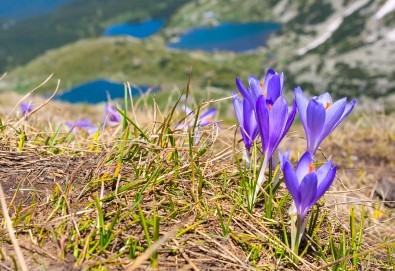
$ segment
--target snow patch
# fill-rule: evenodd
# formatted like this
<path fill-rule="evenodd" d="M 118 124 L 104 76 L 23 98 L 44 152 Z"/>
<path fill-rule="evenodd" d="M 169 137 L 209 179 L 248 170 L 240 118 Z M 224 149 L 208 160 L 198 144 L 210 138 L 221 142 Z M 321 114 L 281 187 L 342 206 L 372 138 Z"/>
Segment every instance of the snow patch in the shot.
<path fill-rule="evenodd" d="M 377 13 L 373 16 L 378 20 L 382 18 L 393 11 L 394 11 L 395 7 L 395 0 L 389 0 L 376 12 Z"/>

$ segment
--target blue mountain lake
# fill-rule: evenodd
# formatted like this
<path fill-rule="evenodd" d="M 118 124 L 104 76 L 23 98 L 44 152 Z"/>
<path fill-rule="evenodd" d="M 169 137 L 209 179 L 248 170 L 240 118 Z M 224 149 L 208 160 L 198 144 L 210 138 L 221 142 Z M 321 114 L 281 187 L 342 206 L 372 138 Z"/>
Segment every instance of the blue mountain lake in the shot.
<path fill-rule="evenodd" d="M 124 98 L 124 83 L 113 82 L 103 79 L 88 82 L 77 86 L 59 95 L 55 99 L 71 103 L 89 103 L 93 104 L 108 101 L 108 95 L 112 99 L 117 99 Z M 132 94 L 134 97 L 139 96 L 149 90 L 155 92 L 159 90 L 158 86 L 154 88 L 149 86 L 138 86 L 138 88 L 132 87 Z"/>
<path fill-rule="evenodd" d="M 266 44 L 268 37 L 273 33 L 280 29 L 281 24 L 270 22 L 253 22 L 251 23 L 224 23 L 214 27 L 201 27 L 192 29 L 181 36 L 179 41 L 168 43 L 168 47 L 172 48 L 188 50 L 219 51 L 227 51 L 242 52 L 255 49 Z"/>
<path fill-rule="evenodd" d="M 142 39 L 150 36 L 154 34 L 162 28 L 166 21 L 157 19 L 153 19 L 144 22 L 132 24 L 120 24 L 109 26 L 109 27 L 105 29 L 104 34 L 106 36 L 127 35 Z"/>

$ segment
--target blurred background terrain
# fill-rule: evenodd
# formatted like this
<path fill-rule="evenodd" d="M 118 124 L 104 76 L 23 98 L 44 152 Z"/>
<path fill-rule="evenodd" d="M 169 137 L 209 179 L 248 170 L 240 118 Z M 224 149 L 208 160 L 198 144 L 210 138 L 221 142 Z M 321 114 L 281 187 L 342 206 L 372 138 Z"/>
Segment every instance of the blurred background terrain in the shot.
<path fill-rule="evenodd" d="M 58 98 L 67 102 L 96 102 L 89 99 L 92 94 L 117 98 L 117 92 L 122 93 L 122 82 L 128 81 L 135 86 L 135 95 L 149 90 L 157 93 L 158 97 L 168 98 L 168 92 L 184 88 L 192 67 L 192 89 L 203 97 L 208 91 L 216 97 L 226 97 L 235 88 L 234 79 L 240 76 L 245 82 L 250 73 L 262 77 L 269 66 L 285 74 L 286 92 L 292 93 L 293 88 L 298 85 L 312 95 L 328 91 L 335 97 L 358 97 L 391 110 L 395 87 L 395 0 L 337 0 L 333 1 L 289 0 L 274 1 L 238 0 L 198 0 L 194 1 L 178 0 L 161 1 L 153 0 L 65 0 L 49 1 L 38 0 L 24 1 L 2 0 L 0 12 L 0 72 L 8 74 L 0 82 L 0 90 L 26 93 L 53 73 L 54 78 L 36 92 L 47 95 L 54 90 L 57 78 L 61 80 L 59 93 L 69 93 Z M 99 82 L 106 82 L 104 87 Z"/>

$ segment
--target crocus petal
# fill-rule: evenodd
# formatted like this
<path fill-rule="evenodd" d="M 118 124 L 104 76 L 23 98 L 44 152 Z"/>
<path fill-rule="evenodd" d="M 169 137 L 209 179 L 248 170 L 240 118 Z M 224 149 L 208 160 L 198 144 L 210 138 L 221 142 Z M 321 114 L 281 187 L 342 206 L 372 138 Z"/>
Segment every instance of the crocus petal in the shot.
<path fill-rule="evenodd" d="M 71 128 L 71 131 L 75 131 L 74 127 L 75 128 L 78 128 L 79 130 L 83 130 L 90 134 L 94 133 L 98 130 L 97 126 L 93 125 L 90 120 L 81 120 L 74 123 L 69 122 L 65 122 L 66 125 Z"/>
<path fill-rule="evenodd" d="M 264 80 L 264 82 L 268 81 L 272 75 L 276 74 L 276 72 L 272 69 L 271 68 L 267 70 Z"/>
<path fill-rule="evenodd" d="M 118 124 L 121 120 L 121 118 L 120 114 L 111 104 L 107 104 L 106 108 L 106 121 L 107 119 L 114 124 Z"/>
<path fill-rule="evenodd" d="M 334 129 L 350 114 L 354 107 L 356 102 L 356 99 L 354 99 L 349 103 L 347 104 L 343 113 L 341 117 L 338 121 L 334 126 L 331 131 L 332 133 L 333 129 Z"/>
<path fill-rule="evenodd" d="M 199 125 L 203 127 L 213 123 L 214 122 L 214 118 L 216 114 L 217 110 L 216 108 L 209 108 L 199 117 L 198 121 Z"/>
<path fill-rule="evenodd" d="M 298 213 L 301 215 L 302 219 L 303 220 L 311 206 L 315 203 L 314 201 L 317 190 L 317 176 L 315 172 L 306 175 L 302 181 L 300 185 L 300 194 L 301 192 L 300 206 L 296 205 Z"/>
<path fill-rule="evenodd" d="M 184 105 L 181 106 L 181 107 L 183 111 L 184 111 L 186 115 L 188 115 L 192 113 L 192 111 L 188 106 Z"/>
<path fill-rule="evenodd" d="M 33 112 L 31 111 L 35 108 L 34 107 L 31 102 L 27 103 L 21 103 L 20 106 L 22 115 L 24 115 L 24 116 L 31 112 Z"/>
<path fill-rule="evenodd" d="M 307 139 L 307 148 L 313 155 L 318 147 L 319 140 L 325 123 L 326 113 L 324 106 L 320 103 L 313 99 L 309 103 L 307 107 L 306 117 L 307 125 L 307 129 L 306 133 Z"/>
<path fill-rule="evenodd" d="M 316 98 L 317 101 L 324 105 L 324 107 L 330 106 L 333 102 L 332 103 L 332 99 L 329 93 L 327 93 L 327 92 L 317 97 Z"/>
<path fill-rule="evenodd" d="M 337 168 L 334 165 L 332 168 L 332 165 L 331 161 L 328 161 L 325 165 L 328 164 L 331 166 L 328 171 L 327 169 L 324 169 L 323 172 L 324 172 L 327 170 L 327 174 L 322 177 L 322 175 L 318 177 L 318 173 L 320 170 L 324 165 L 320 168 L 317 173 L 317 177 L 323 179 L 318 179 L 317 191 L 315 197 L 313 201 L 316 202 L 323 196 L 333 182 L 335 177 Z"/>
<path fill-rule="evenodd" d="M 200 118 L 203 119 L 207 118 L 214 117 L 217 111 L 217 109 L 215 108 L 208 108 L 205 112 L 201 114 Z"/>
<path fill-rule="evenodd" d="M 282 72 L 280 76 L 280 77 L 281 91 L 283 89 L 284 77 L 284 73 Z"/>
<path fill-rule="evenodd" d="M 279 140 L 280 142 L 283 139 L 290 128 L 295 118 L 296 114 L 296 101 L 294 100 L 291 111 L 289 115 L 281 136 Z"/>
<path fill-rule="evenodd" d="M 309 101 L 308 99 L 304 94 L 301 88 L 299 87 L 298 87 L 294 89 L 296 104 L 297 104 L 297 108 L 299 113 L 300 119 L 305 131 L 307 131 L 307 125 L 306 112 Z"/>
<path fill-rule="evenodd" d="M 66 120 L 65 125 L 69 127 L 69 128 L 73 128 L 75 126 L 74 123 L 67 121 Z"/>
<path fill-rule="evenodd" d="M 255 102 L 259 96 L 262 95 L 263 95 L 263 93 L 262 89 L 260 85 L 260 81 L 254 76 L 250 75 L 248 79 L 250 88 L 251 94 Z"/>
<path fill-rule="evenodd" d="M 98 130 L 99 128 L 96 126 L 91 126 L 84 129 L 89 135 L 95 134 Z"/>
<path fill-rule="evenodd" d="M 267 94 L 267 99 L 269 99 L 273 101 L 273 102 L 277 100 L 281 95 L 281 82 L 280 78 L 278 74 L 275 74 L 271 76 L 268 82 L 267 89 L 266 88 Z"/>
<path fill-rule="evenodd" d="M 281 138 L 282 132 L 286 123 L 288 112 L 288 107 L 284 98 L 280 96 L 273 105 L 271 110 L 269 112 L 269 140 L 268 151 L 267 155 L 268 155 L 267 159 L 270 159 L 274 151 L 277 147 L 280 142 L 279 139 Z"/>
<path fill-rule="evenodd" d="M 245 102 L 244 100 L 243 105 L 244 125 L 251 140 L 252 142 L 256 138 L 258 131 L 258 127 L 256 119 L 254 110 L 253 109 L 246 100 Z M 248 122 L 248 126 L 247 124 Z"/>
<path fill-rule="evenodd" d="M 262 144 L 262 149 L 264 153 L 266 152 L 268 147 L 269 141 L 269 110 L 266 105 L 266 100 L 264 96 L 260 96 L 257 101 L 256 104 L 256 118 L 258 125 L 259 131 L 261 136 Z"/>
<path fill-rule="evenodd" d="M 255 105 L 255 101 L 252 96 L 251 92 L 247 89 L 239 78 L 236 78 L 236 85 L 244 99 L 248 99 L 247 100 L 253 108 Z"/>
<path fill-rule="evenodd" d="M 346 104 L 346 98 L 343 98 L 327 108 L 326 113 L 326 117 L 324 127 L 320 137 L 318 140 L 317 145 L 319 145 L 329 134 L 334 128 L 343 114 Z"/>
<path fill-rule="evenodd" d="M 92 125 L 90 120 L 81 120 L 79 121 L 78 121 L 75 123 L 74 124 L 75 127 L 84 128 L 86 128 Z"/>
<path fill-rule="evenodd" d="M 252 145 L 254 138 L 255 140 L 253 133 L 256 133 L 257 126 L 253 109 L 249 105 L 248 101 L 244 100 L 243 103 L 243 126 L 245 133 L 245 137 L 244 142 L 246 147 L 248 151 Z"/>
<path fill-rule="evenodd" d="M 332 167 L 332 163 L 331 161 L 327 161 L 325 164 L 321 165 L 317 171 L 318 187 L 322 181 L 323 180 L 324 180 L 327 175 L 329 171 Z"/>
<path fill-rule="evenodd" d="M 299 183 L 300 183 L 307 174 L 310 173 L 310 166 L 313 161 L 312 154 L 308 152 L 305 152 L 300 159 L 296 167 L 296 173 Z"/>
<path fill-rule="evenodd" d="M 288 149 L 283 153 L 282 154 L 280 150 L 278 150 L 278 155 L 281 169 L 282 168 L 283 168 L 286 161 L 289 161 L 290 153 L 289 149 Z"/>
<path fill-rule="evenodd" d="M 282 170 L 283 170 L 284 178 L 284 182 L 286 186 L 287 189 L 291 195 L 294 201 L 296 206 L 300 206 L 301 197 L 300 193 L 299 184 L 298 180 L 293 168 L 292 167 L 291 163 L 285 157 L 284 162 L 285 160 Z"/>
<path fill-rule="evenodd" d="M 272 76 L 276 74 L 276 72 L 272 69 L 268 69 L 265 76 L 264 81 L 264 91 L 267 92 L 268 88 L 268 84 Z"/>
<path fill-rule="evenodd" d="M 258 131 L 257 125 L 254 113 L 249 104 L 246 100 L 242 101 L 237 97 L 236 93 L 231 93 L 233 94 L 232 99 L 237 119 L 239 123 L 242 137 L 244 144 L 248 152 L 249 152 L 252 143 L 256 136 Z"/>
<path fill-rule="evenodd" d="M 242 125 L 243 121 L 243 103 L 237 96 L 235 92 L 232 92 L 232 100 L 234 108 L 235 113 L 239 124 Z"/>

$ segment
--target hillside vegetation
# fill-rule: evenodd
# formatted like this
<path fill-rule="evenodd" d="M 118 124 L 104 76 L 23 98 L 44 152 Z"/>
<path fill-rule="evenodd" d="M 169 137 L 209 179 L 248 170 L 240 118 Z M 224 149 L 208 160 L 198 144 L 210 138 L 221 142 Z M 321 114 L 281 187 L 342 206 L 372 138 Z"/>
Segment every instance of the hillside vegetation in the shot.
<path fill-rule="evenodd" d="M 61 46 L 81 39 L 101 36 L 105 28 L 109 25 L 114 23 L 139 21 L 151 18 L 161 18 L 166 19 L 173 14 L 178 7 L 188 0 L 169 0 L 161 3 L 155 0 L 147 0 L 143 1 L 135 0 L 72 0 L 51 12 L 24 20 L 9 24 L 10 26 L 6 28 L 0 29 L 0 42 L 1 46 L 0 55 L 0 72 L 6 71 L 18 65 L 24 64 L 49 49 L 53 49 Z"/>
<path fill-rule="evenodd" d="M 247 54 L 239 55 L 232 53 L 225 53 L 209 54 L 200 52 L 192 53 L 177 51 L 171 51 L 165 48 L 161 39 L 140 40 L 124 37 L 103 38 L 91 39 L 68 45 L 56 50 L 50 51 L 26 65 L 13 71 L 6 78 L 18 91 L 23 92 L 27 91 L 41 82 L 50 74 L 54 73 L 54 77 L 61 79 L 61 91 L 86 81 L 98 78 L 107 78 L 120 81 L 129 81 L 134 84 L 143 84 L 155 86 L 161 85 L 163 88 L 184 87 L 189 75 L 192 74 L 192 87 L 205 87 L 210 86 L 219 87 L 227 91 L 235 89 L 234 80 L 237 75 L 247 79 L 250 70 L 263 73 L 262 62 L 266 59 L 262 56 L 258 57 L 254 54 Z M 53 90 L 56 85 L 55 79 L 39 91 L 46 93 Z"/>

